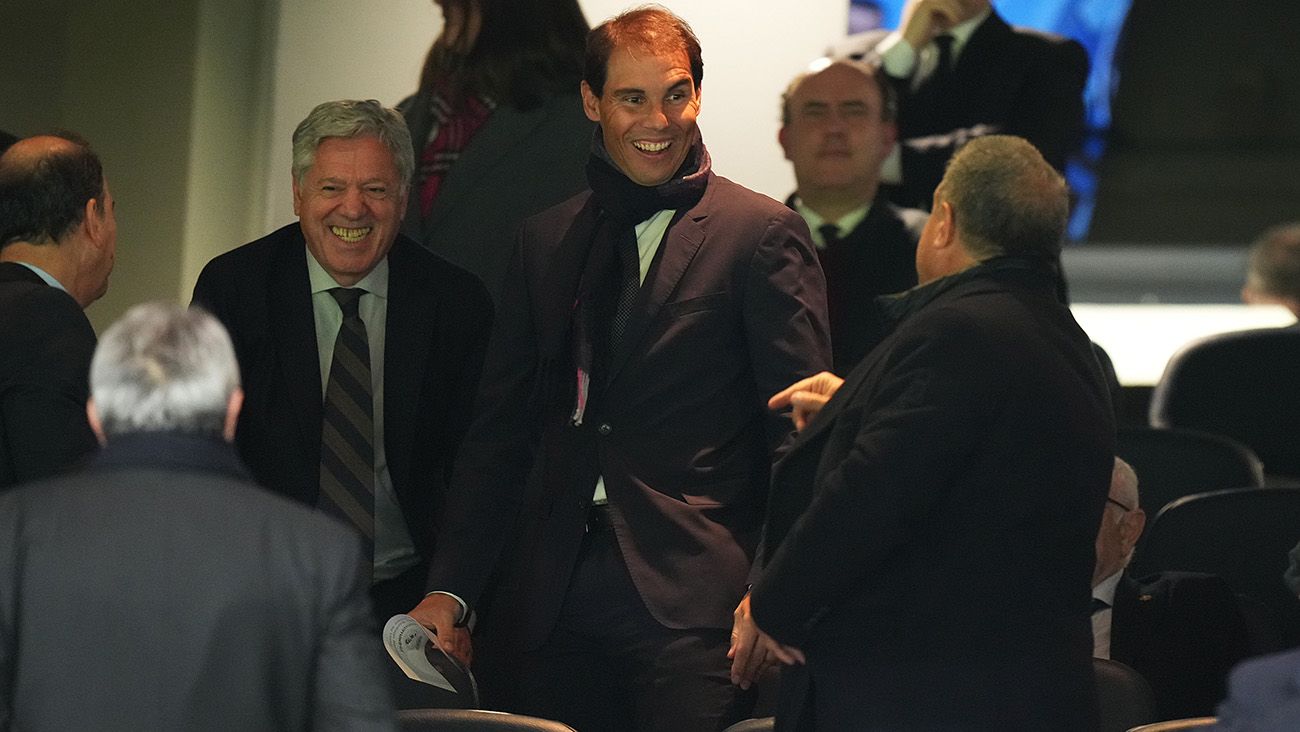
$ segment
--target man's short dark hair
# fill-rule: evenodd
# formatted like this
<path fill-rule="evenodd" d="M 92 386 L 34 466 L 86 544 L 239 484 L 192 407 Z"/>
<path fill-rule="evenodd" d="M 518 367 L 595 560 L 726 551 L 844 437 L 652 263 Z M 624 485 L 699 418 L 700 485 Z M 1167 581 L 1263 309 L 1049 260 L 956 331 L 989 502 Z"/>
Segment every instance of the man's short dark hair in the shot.
<path fill-rule="evenodd" d="M 584 66 L 584 80 L 597 97 L 602 96 L 610 58 L 617 47 L 633 47 L 651 52 L 657 55 L 681 51 L 687 55 L 694 85 L 697 90 L 701 88 L 703 75 L 703 63 L 700 43 L 692 29 L 685 21 L 662 6 L 644 5 L 624 12 L 604 22 L 589 32 L 587 39 Z"/>
<path fill-rule="evenodd" d="M 1262 295 L 1300 302 L 1300 221 L 1270 228 L 1250 248 L 1247 281 L 1247 287 Z"/>
<path fill-rule="evenodd" d="M 781 120 L 783 125 L 788 125 L 792 119 L 792 111 L 790 107 L 790 100 L 805 80 L 824 72 L 833 66 L 845 66 L 857 70 L 872 81 L 878 90 L 881 103 L 881 119 L 886 122 L 895 122 L 897 115 L 897 93 L 885 74 L 881 65 L 877 62 L 870 62 L 853 59 L 837 59 L 826 64 L 826 59 L 822 59 L 823 66 L 817 66 L 804 71 L 794 77 L 783 92 L 781 98 Z"/>
<path fill-rule="evenodd" d="M 1068 216 L 1068 189 L 1061 175 L 1047 163 L 1038 150 L 1023 138 L 1006 135 L 991 135 L 976 138 L 968 143 L 950 159 L 945 175 L 938 188 L 939 199 L 950 203 L 955 211 L 955 224 L 968 253 L 978 261 L 1004 255 L 1021 255 L 1057 260 Z"/>
<path fill-rule="evenodd" d="M 85 142 L 70 135 L 59 134 L 73 144 L 33 159 L 18 159 L 11 153 L 0 159 L 0 248 L 21 241 L 37 244 L 57 242 L 83 221 L 86 203 L 91 199 L 104 200 L 104 179 L 102 165 L 98 157 Z"/>

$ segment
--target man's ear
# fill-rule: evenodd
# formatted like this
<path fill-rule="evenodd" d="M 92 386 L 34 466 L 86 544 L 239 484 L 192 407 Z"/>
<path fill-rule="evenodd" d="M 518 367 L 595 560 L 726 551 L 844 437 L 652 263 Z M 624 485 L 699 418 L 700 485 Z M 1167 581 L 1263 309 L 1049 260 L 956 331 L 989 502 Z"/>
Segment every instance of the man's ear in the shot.
<path fill-rule="evenodd" d="M 884 153 L 887 155 L 892 151 L 898 140 L 898 128 L 896 122 L 886 122 L 881 126 L 882 136 L 882 144 L 884 148 Z"/>
<path fill-rule="evenodd" d="M 949 201 L 941 200 L 936 205 L 930 215 L 932 219 L 939 217 L 935 221 L 935 237 L 934 246 L 940 249 L 950 247 L 955 241 L 955 211 Z"/>
<path fill-rule="evenodd" d="M 238 418 L 244 399 L 244 393 L 241 388 L 236 387 L 232 392 L 228 400 L 223 428 L 223 438 L 228 442 L 233 442 L 235 437 Z"/>
<path fill-rule="evenodd" d="M 87 201 L 84 207 L 82 225 L 88 238 L 98 247 L 102 247 L 104 243 L 104 233 L 107 223 L 107 212 L 104 207 L 102 199 L 92 198 Z"/>
<path fill-rule="evenodd" d="M 786 160 L 790 160 L 789 148 L 788 148 L 786 127 L 783 125 L 778 131 L 778 141 L 782 149 Z"/>
<path fill-rule="evenodd" d="M 106 438 L 103 431 L 102 424 L 96 409 L 94 399 L 90 398 L 87 402 L 86 407 L 86 414 L 89 425 L 101 446 L 106 445 Z"/>
<path fill-rule="evenodd" d="M 1120 528 L 1122 542 L 1126 553 L 1132 550 L 1141 536 L 1146 522 L 1146 516 L 1143 509 L 1136 506 L 1125 514 L 1123 523 Z"/>
<path fill-rule="evenodd" d="M 584 80 L 580 82 L 580 90 L 582 98 L 584 111 L 589 120 L 600 123 L 599 97 L 592 90 L 587 82 Z"/>

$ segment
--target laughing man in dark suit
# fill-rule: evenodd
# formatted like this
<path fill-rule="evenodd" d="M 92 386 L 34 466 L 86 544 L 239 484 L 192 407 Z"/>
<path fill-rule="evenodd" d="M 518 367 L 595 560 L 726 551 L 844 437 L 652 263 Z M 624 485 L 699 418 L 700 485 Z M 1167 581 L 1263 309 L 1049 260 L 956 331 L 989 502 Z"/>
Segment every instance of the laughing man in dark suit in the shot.
<path fill-rule="evenodd" d="M 491 302 L 479 280 L 399 234 L 414 163 L 409 134 L 400 114 L 373 101 L 338 101 L 319 104 L 295 130 L 293 141 L 293 204 L 300 221 L 211 260 L 200 275 L 193 300 L 215 314 L 229 330 L 239 357 L 247 397 L 235 442 L 257 481 L 278 492 L 343 517 L 365 535 L 373 555 L 372 597 L 380 619 L 408 609 L 423 596 L 427 562 L 435 541 L 433 528 L 456 449 L 466 426 L 490 325 Z"/>
<path fill-rule="evenodd" d="M 446 537 L 435 556 L 430 584 L 476 605 L 506 541 L 518 538 L 518 560 L 508 563 L 492 621 L 510 632 L 522 680 L 519 708 L 587 730 L 718 730 L 741 711 L 731 679 L 746 686 L 768 650 L 756 643 L 744 598 L 761 524 L 771 461 L 790 424 L 764 410 L 765 394 L 793 375 L 813 373 L 829 363 L 823 282 L 803 221 L 786 207 L 714 174 L 696 125 L 703 68 L 698 41 L 684 21 L 653 5 L 620 15 L 591 31 L 582 91 L 586 113 L 601 125 L 587 168 L 591 190 L 525 221 L 507 281 L 473 426 L 457 463 Z M 413 612 L 463 656 L 469 648 L 454 626 L 465 610 L 447 595 L 433 595 Z"/>

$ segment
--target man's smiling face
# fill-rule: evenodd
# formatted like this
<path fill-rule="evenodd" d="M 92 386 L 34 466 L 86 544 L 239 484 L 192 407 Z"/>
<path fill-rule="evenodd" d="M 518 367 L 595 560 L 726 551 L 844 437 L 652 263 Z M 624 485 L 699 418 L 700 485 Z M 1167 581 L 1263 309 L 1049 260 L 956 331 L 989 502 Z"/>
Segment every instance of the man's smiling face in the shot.
<path fill-rule="evenodd" d="M 603 93 L 598 97 L 585 81 L 581 87 L 586 115 L 601 125 L 604 144 L 611 158 L 626 176 L 640 185 L 653 186 L 667 181 L 683 163 L 693 142 L 700 102 L 700 91 L 693 82 L 687 53 L 680 50 L 657 54 L 647 50 L 623 47 L 615 50 L 608 60 Z"/>
<path fill-rule="evenodd" d="M 313 164 L 304 174 L 301 181 L 293 180 L 294 207 L 310 252 L 339 285 L 351 286 L 368 274 L 387 254 L 396 238 L 406 206 L 406 196 L 392 152 L 375 136 L 363 136 L 355 138 L 326 137 L 317 147 Z"/>

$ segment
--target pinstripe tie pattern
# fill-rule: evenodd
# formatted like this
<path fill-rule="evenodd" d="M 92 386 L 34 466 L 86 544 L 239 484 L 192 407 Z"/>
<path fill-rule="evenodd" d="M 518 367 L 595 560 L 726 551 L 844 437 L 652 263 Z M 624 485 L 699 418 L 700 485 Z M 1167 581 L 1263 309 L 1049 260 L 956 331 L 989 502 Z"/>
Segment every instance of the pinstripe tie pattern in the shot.
<path fill-rule="evenodd" d="M 329 292 L 338 303 L 343 314 L 343 321 L 336 340 L 323 407 L 319 508 L 352 524 L 363 534 L 369 553 L 373 555 L 374 532 L 374 492 L 373 404 L 368 340 L 365 325 L 358 315 L 359 298 L 366 291 L 356 288 L 333 288 Z"/>

